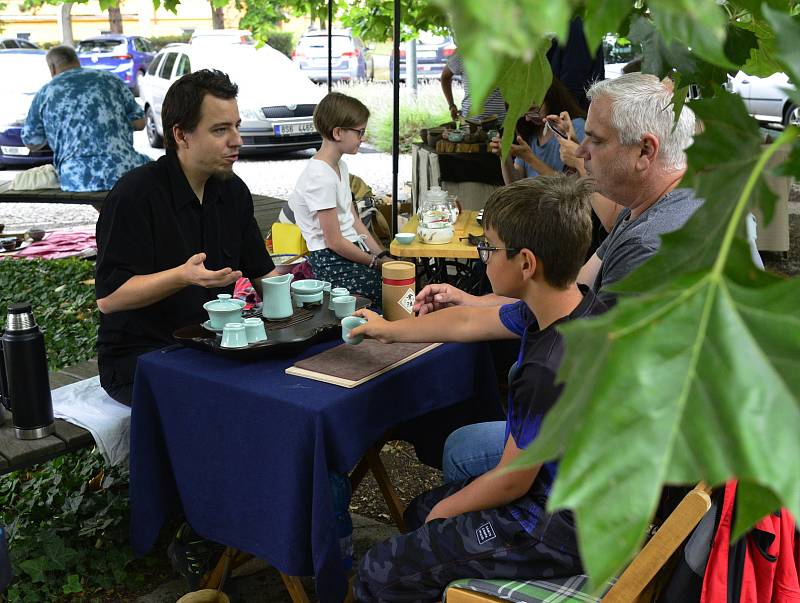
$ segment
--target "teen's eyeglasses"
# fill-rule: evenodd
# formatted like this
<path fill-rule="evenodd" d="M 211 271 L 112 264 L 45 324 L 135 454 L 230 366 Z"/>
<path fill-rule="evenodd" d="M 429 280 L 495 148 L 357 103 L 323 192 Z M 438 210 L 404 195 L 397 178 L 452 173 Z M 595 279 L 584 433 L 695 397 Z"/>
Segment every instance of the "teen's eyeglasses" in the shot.
<path fill-rule="evenodd" d="M 358 129 L 349 127 L 341 127 L 340 125 L 340 129 L 347 130 L 357 133 L 359 137 L 359 139 L 363 139 L 365 135 L 366 131 L 366 128 L 362 129 Z"/>
<path fill-rule="evenodd" d="M 502 248 L 490 245 L 487 241 L 481 241 L 476 245 L 480 260 L 485 264 L 487 264 L 492 252 L 497 251 L 503 251 L 517 253 L 521 250 L 517 248 Z"/>

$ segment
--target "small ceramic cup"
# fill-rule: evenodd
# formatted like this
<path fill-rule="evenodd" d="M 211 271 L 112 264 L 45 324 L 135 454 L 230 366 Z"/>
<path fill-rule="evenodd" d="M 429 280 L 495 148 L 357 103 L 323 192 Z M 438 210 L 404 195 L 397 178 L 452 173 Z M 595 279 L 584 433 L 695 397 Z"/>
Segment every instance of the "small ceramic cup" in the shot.
<path fill-rule="evenodd" d="M 248 342 L 244 323 L 226 323 L 223 328 L 221 343 L 221 347 L 226 348 L 242 348 L 247 346 Z"/>
<path fill-rule="evenodd" d="M 357 345 L 361 343 L 364 339 L 363 335 L 355 337 L 350 337 L 350 331 L 358 326 L 367 323 L 366 319 L 356 316 L 347 316 L 341 320 L 342 330 L 342 339 L 346 344 Z"/>
<path fill-rule="evenodd" d="M 329 309 L 334 309 L 333 301 L 336 297 L 341 296 L 345 296 L 349 295 L 348 289 L 341 287 L 333 287 L 330 292 L 330 298 Z"/>
<path fill-rule="evenodd" d="M 334 312 L 337 318 L 343 318 L 355 313 L 356 298 L 354 296 L 346 295 L 335 297 L 332 301 L 334 308 Z"/>
<path fill-rule="evenodd" d="M 244 324 L 246 335 L 247 343 L 257 343 L 267 340 L 267 335 L 264 324 L 261 318 L 254 317 L 244 319 Z"/>
<path fill-rule="evenodd" d="M 332 288 L 332 284 L 330 282 L 326 281 L 322 281 L 323 283 L 323 291 L 330 294 Z"/>

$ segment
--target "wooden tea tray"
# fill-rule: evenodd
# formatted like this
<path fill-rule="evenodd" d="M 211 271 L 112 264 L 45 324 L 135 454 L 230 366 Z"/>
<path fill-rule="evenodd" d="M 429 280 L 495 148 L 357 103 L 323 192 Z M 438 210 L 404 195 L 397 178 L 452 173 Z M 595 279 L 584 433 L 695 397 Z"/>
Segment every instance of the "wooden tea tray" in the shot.
<path fill-rule="evenodd" d="M 295 308 L 292 316 L 286 319 L 277 321 L 267 320 L 262 317 L 268 337 L 267 341 L 251 344 L 243 348 L 224 348 L 220 346 L 221 334 L 203 328 L 200 324 L 192 325 L 177 330 L 172 334 L 176 341 L 184 346 L 206 351 L 226 357 L 245 361 L 256 360 L 270 355 L 285 354 L 293 354 L 312 344 L 341 336 L 340 319 L 336 318 L 333 310 L 329 310 L 329 294 L 325 293 L 321 304 L 307 305 L 302 308 Z M 356 309 L 368 307 L 372 302 L 368 298 L 356 296 Z"/>

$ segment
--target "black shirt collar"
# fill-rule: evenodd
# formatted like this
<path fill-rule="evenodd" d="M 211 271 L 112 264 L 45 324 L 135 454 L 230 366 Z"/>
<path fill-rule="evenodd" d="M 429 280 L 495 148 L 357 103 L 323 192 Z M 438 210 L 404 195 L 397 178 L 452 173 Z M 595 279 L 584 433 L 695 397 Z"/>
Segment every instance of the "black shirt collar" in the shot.
<path fill-rule="evenodd" d="M 181 166 L 175 150 L 171 149 L 167 149 L 164 160 L 168 168 L 172 200 L 173 199 L 176 209 L 180 209 L 189 204 L 199 204 L 196 196 L 189 183 Z M 213 176 L 207 180 L 205 187 L 203 203 L 209 205 L 219 202 L 222 202 L 223 198 L 220 194 L 220 180 Z"/>

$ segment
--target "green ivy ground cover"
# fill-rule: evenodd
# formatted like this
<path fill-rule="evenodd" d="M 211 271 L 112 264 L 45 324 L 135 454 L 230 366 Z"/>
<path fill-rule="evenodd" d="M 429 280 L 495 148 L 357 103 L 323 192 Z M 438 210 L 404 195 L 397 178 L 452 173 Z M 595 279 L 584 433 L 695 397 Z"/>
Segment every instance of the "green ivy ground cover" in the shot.
<path fill-rule="evenodd" d="M 100 601 L 133 601 L 133 593 L 149 589 L 166 580 L 170 572 L 160 543 L 157 552 L 142 560 L 136 561 L 128 543 L 128 473 L 126 468 L 106 469 L 105 474 L 89 488 L 89 481 L 103 470 L 103 458 L 95 451 L 86 450 L 60 457 L 30 470 L 11 473 L 0 478 L 0 523 L 8 527 L 15 579 L 7 594 L 9 602 Z M 4 312 L 9 303 L 28 301 L 33 304 L 33 313 L 44 333 L 50 369 L 55 370 L 94 357 L 98 317 L 92 284 L 84 282 L 94 277 L 94 264 L 83 260 L 0 260 L 0 311 Z"/>

